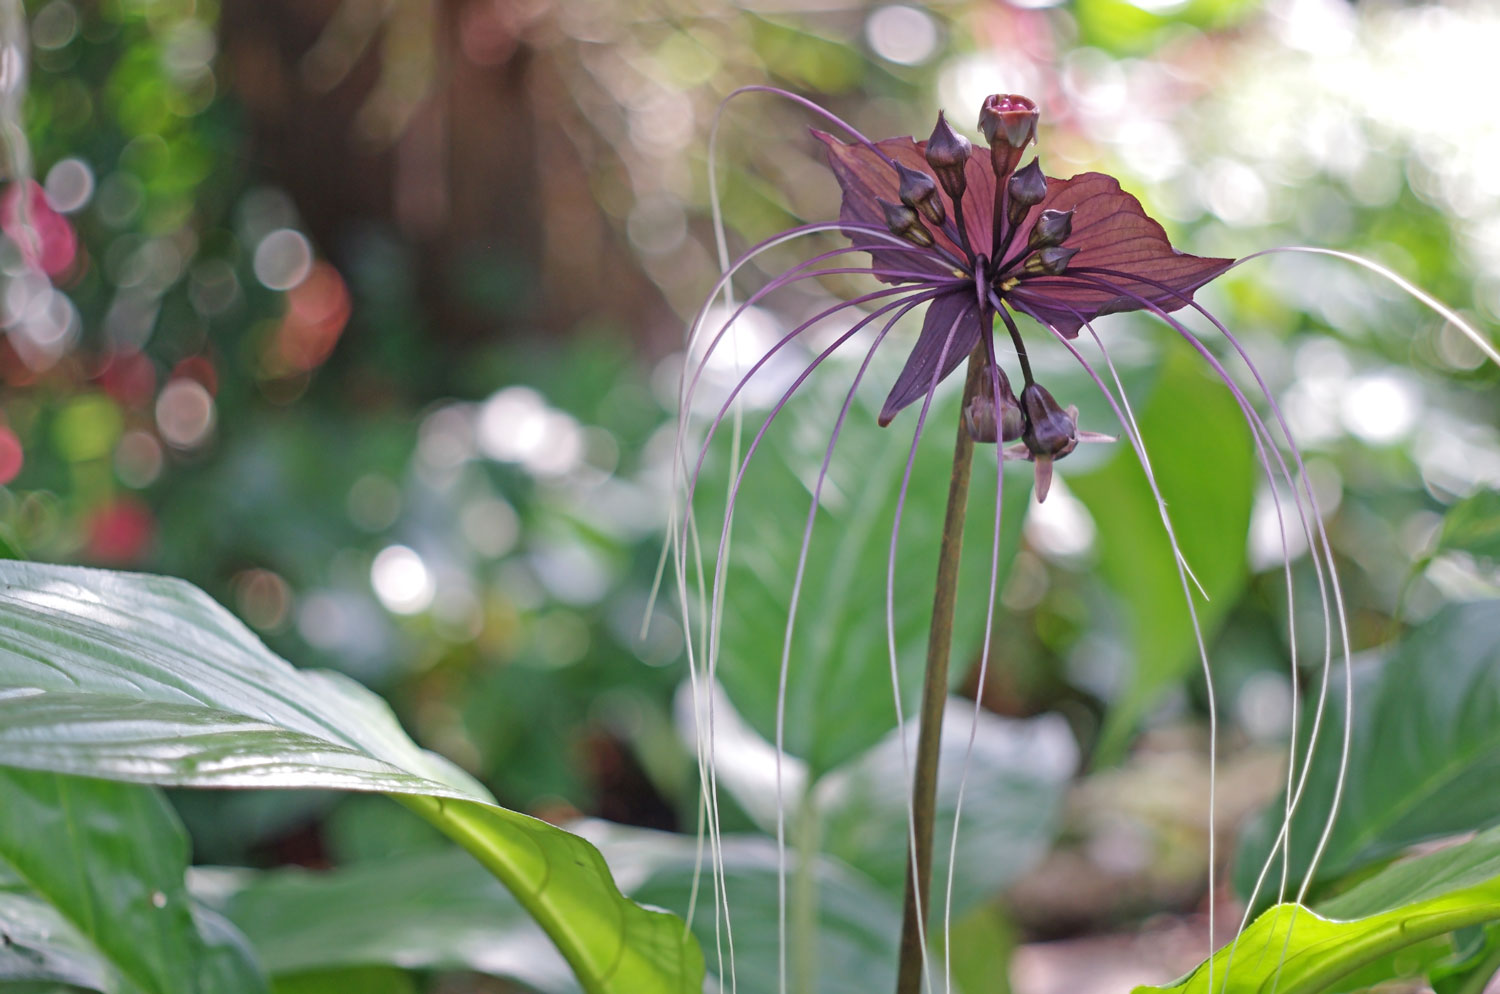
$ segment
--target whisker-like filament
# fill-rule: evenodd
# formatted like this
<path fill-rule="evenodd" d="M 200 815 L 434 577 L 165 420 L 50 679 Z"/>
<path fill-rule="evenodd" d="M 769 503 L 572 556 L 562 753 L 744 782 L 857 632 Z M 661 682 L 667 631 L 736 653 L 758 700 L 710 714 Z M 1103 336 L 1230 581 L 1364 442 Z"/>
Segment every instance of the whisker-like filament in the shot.
<path fill-rule="evenodd" d="M 778 888 L 779 977 L 781 993 L 785 994 L 787 969 L 786 952 L 787 945 L 785 816 L 783 800 L 783 763 L 785 752 L 785 721 L 791 648 L 795 624 L 816 515 L 836 444 L 859 387 L 878 348 L 894 325 L 921 301 L 908 303 L 888 319 L 871 344 L 853 378 L 835 421 L 813 489 L 792 585 L 778 678 L 775 727 L 777 814 Z"/>
<path fill-rule="evenodd" d="M 952 323 L 934 367 L 934 372 L 917 419 L 906 461 L 895 507 L 887 561 L 886 600 L 885 608 L 888 650 L 896 724 L 896 735 L 900 743 L 905 779 L 910 781 L 913 773 L 909 747 L 906 741 L 904 713 L 902 709 L 894 610 L 895 570 L 900 528 L 917 449 L 947 357 L 962 323 L 975 317 L 977 307 L 961 310 Z M 916 939 L 920 947 L 921 971 L 926 985 L 930 988 L 931 981 L 927 947 L 924 900 L 913 874 L 908 883 L 915 906 Z M 915 808 L 908 792 L 907 812 L 910 867 L 914 869 L 922 864 L 918 846 Z"/>
<path fill-rule="evenodd" d="M 1002 537 L 1004 485 L 1004 462 L 998 442 L 995 449 L 996 461 L 996 485 L 993 530 L 990 558 L 990 574 L 983 636 L 973 712 L 958 783 L 949 849 L 945 887 L 943 927 L 944 945 L 944 994 L 952 993 L 952 909 L 957 860 L 959 830 L 967 784 L 978 728 L 991 655 L 995 608 L 998 590 L 999 556 Z M 986 351 L 986 372 L 990 378 L 991 396 L 998 398 L 1001 394 L 998 365 L 995 360 L 992 335 L 982 335 L 982 342 Z"/>
<path fill-rule="evenodd" d="M 1133 281 L 1152 284 L 1181 299 L 1211 321 L 1238 353 L 1255 379 L 1277 419 L 1298 467 L 1303 489 L 1307 496 L 1318 541 L 1308 536 L 1321 595 L 1323 591 L 1323 571 L 1318 566 L 1316 551 L 1319 542 L 1327 562 L 1328 576 L 1333 593 L 1342 644 L 1346 685 L 1344 735 L 1339 774 L 1321 837 L 1299 889 L 1296 902 L 1302 903 L 1315 872 L 1316 864 L 1329 839 L 1342 792 L 1352 732 L 1352 661 L 1350 657 L 1347 625 L 1337 573 L 1333 566 L 1332 551 L 1301 456 L 1289 428 L 1263 378 L 1233 334 L 1214 316 L 1189 298 L 1171 288 L 1140 277 L 1129 277 Z M 1080 274 L 1079 278 L 1137 301 L 1143 308 L 1152 312 L 1176 331 L 1200 353 L 1240 401 L 1255 427 L 1259 420 L 1219 362 L 1195 336 L 1156 303 L 1112 281 Z M 1326 593 L 1325 595 L 1325 633 L 1327 652 L 1318 704 L 1309 736 L 1308 753 L 1295 791 L 1287 808 L 1294 814 L 1308 781 L 1325 706 L 1332 659 L 1332 622 L 1326 612 Z M 1289 815 L 1276 839 L 1285 841 L 1284 867 L 1290 859 L 1290 819 Z M 1274 845 L 1261 875 L 1261 881 L 1275 855 Z M 1109 270 L 1090 270 L 1099 273 L 1114 275 Z M 1279 449 L 1273 446 L 1272 450 L 1280 461 Z M 1297 504 L 1301 513 L 1300 496 Z"/>
<path fill-rule="evenodd" d="M 913 291 L 908 286 L 880 292 L 879 297 L 904 292 L 906 297 L 890 302 L 859 320 L 814 358 L 785 391 L 769 413 L 739 462 L 727 498 L 719 546 L 714 558 L 714 569 L 710 589 L 709 633 L 704 685 L 710 698 L 717 683 L 718 639 L 721 633 L 720 619 L 726 594 L 725 574 L 728 564 L 727 548 L 738 494 L 751 461 L 770 427 L 794 394 L 817 368 L 840 347 L 872 322 L 891 312 L 896 312 L 878 337 L 883 338 L 897 318 L 927 299 L 934 291 Z M 782 900 L 781 925 L 784 929 L 785 846 L 784 807 L 778 802 L 778 845 L 779 871 L 778 890 Z M 782 340 L 783 344 L 838 310 L 847 304 L 809 319 Z M 769 353 L 741 379 L 736 389 L 749 380 L 769 357 Z M 778 801 L 780 792 L 780 760 L 784 741 L 778 727 Z M 731 397 L 714 421 L 716 426 L 733 401 Z M 710 769 L 710 780 L 717 780 L 714 772 Z M 699 470 L 704 457 L 700 453 Z M 709 441 L 703 445 L 706 454 Z M 711 719 L 709 733 L 713 732 Z"/>
<path fill-rule="evenodd" d="M 1160 518 L 1172 548 L 1205 679 L 1209 721 L 1209 763 L 1211 772 L 1216 768 L 1218 732 L 1216 698 L 1206 645 L 1183 563 L 1183 558 L 1165 502 L 1152 475 L 1147 471 L 1147 479 L 1157 503 Z M 1131 443 L 1143 468 L 1148 464 L 1133 416 L 1125 413 L 1097 373 L 1067 337 L 1054 327 L 1048 326 L 1054 337 L 1064 345 L 1094 382 L 1112 409 Z M 1213 825 L 1217 799 L 1214 779 L 1211 774 L 1209 794 L 1208 871 L 1210 956 L 1208 962 L 1208 988 L 1213 989 L 1212 937 L 1214 932 L 1215 848 Z"/>
<path fill-rule="evenodd" d="M 1210 321 L 1241 358 L 1260 389 L 1287 442 L 1312 513 L 1317 543 L 1309 536 L 1309 549 L 1316 568 L 1319 545 L 1325 559 L 1339 626 L 1346 680 L 1343 754 L 1328 817 L 1319 842 L 1299 887 L 1297 902 L 1302 903 L 1315 875 L 1317 865 L 1330 837 L 1342 794 L 1352 731 L 1352 661 L 1341 587 L 1334 566 L 1333 551 L 1302 456 L 1284 416 L 1263 377 L 1236 336 L 1213 315 L 1200 305 L 1168 287 L 1137 277 L 1131 278 L 1140 282 L 1150 283 L 1180 298 Z M 1201 342 L 1174 318 L 1132 291 L 1106 280 L 1094 280 L 1101 286 L 1140 301 L 1196 348 L 1232 390 L 1238 391 L 1228 374 Z M 1326 660 L 1318 708 L 1310 735 L 1309 748 L 1293 809 L 1307 782 L 1326 698 L 1332 651 L 1332 625 L 1325 608 Z M 1323 578 L 1322 570 L 1316 570 L 1321 590 Z M 1108 275 L 1109 270 L 1094 270 Z"/>

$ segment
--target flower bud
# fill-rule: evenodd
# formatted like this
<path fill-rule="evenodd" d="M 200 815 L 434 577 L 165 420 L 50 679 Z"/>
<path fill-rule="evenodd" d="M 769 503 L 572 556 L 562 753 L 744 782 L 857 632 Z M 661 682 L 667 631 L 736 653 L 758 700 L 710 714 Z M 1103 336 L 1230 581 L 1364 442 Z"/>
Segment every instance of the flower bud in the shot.
<path fill-rule="evenodd" d="M 1011 441 L 1021 437 L 1024 429 L 1024 416 L 1004 370 L 987 365 L 981 372 L 977 392 L 964 409 L 964 420 L 971 438 L 978 443 L 995 443 L 999 441 Z M 997 398 L 992 374 L 998 381 L 999 393 Z"/>
<path fill-rule="evenodd" d="M 1078 441 L 1076 408 L 1062 409 L 1048 391 L 1036 382 L 1025 387 L 1021 395 L 1020 404 L 1026 419 L 1026 426 L 1021 438 L 1034 455 L 1060 458 L 1068 454 L 1076 447 Z"/>
<path fill-rule="evenodd" d="M 1021 439 L 1030 452 L 1035 465 L 1036 495 L 1039 502 L 1044 501 L 1050 487 L 1053 462 L 1071 453 L 1078 443 L 1076 406 L 1063 411 L 1050 393 L 1038 384 L 1032 382 L 1024 388 L 1020 401 L 1027 423 Z"/>
<path fill-rule="evenodd" d="M 1039 203 L 1045 198 L 1047 191 L 1047 181 L 1037 159 L 1033 159 L 1028 165 L 1016 171 L 1008 181 L 1008 218 L 1013 227 L 1019 225 L 1031 207 Z"/>
<path fill-rule="evenodd" d="M 1025 96 L 1012 94 L 993 94 L 984 99 L 978 125 L 990 146 L 992 167 L 997 177 L 1004 179 L 1013 172 L 1026 146 L 1034 141 L 1039 113 L 1035 103 Z"/>
<path fill-rule="evenodd" d="M 1071 224 L 1074 211 L 1071 207 L 1067 211 L 1049 210 L 1042 211 L 1029 236 L 1028 247 L 1034 250 L 1061 245 L 1071 233 Z"/>
<path fill-rule="evenodd" d="M 1067 268 L 1070 260 L 1080 249 L 1060 246 L 1050 246 L 1041 249 L 1027 259 L 1024 268 L 1027 273 L 1038 275 L 1061 275 Z"/>
<path fill-rule="evenodd" d="M 899 196 L 904 205 L 916 211 L 933 224 L 941 226 L 946 218 L 945 209 L 937 191 L 937 185 L 927 173 L 898 164 L 896 167 L 900 175 Z"/>
<path fill-rule="evenodd" d="M 902 204 L 896 205 L 877 197 L 877 201 L 883 209 L 888 227 L 892 233 L 923 248 L 930 247 L 934 244 L 933 236 L 921 222 L 915 210 Z"/>
<path fill-rule="evenodd" d="M 926 158 L 946 193 L 957 203 L 962 197 L 966 188 L 965 168 L 972 151 L 971 143 L 948 124 L 941 111 L 937 123 L 928 141 L 925 152 Z"/>

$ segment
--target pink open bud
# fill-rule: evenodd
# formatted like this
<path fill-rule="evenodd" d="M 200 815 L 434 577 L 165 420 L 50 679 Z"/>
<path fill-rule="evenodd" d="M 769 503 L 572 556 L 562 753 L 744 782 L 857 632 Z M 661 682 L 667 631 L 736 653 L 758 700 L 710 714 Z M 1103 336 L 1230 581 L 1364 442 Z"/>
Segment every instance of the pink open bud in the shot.
<path fill-rule="evenodd" d="M 978 126 L 991 148 L 992 167 L 997 177 L 1003 180 L 1014 171 L 1026 146 L 1035 140 L 1039 114 L 1036 104 L 1027 97 L 1014 94 L 991 94 L 982 103 Z"/>

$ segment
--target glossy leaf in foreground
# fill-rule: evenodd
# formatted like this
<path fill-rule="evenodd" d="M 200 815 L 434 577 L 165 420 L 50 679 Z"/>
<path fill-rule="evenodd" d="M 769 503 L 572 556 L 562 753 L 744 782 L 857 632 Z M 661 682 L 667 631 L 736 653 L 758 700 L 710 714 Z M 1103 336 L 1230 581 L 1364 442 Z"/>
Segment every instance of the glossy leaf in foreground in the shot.
<path fill-rule="evenodd" d="M 1266 911 L 1232 944 L 1218 951 L 1213 958 L 1213 994 L 1315 994 L 1348 989 L 1347 978 L 1391 955 L 1462 928 L 1500 920 L 1500 837 L 1492 832 L 1468 842 L 1393 865 L 1315 912 L 1299 905 L 1279 904 Z M 1210 994 L 1208 965 L 1204 964 L 1183 980 L 1167 987 L 1137 987 L 1134 994 Z M 1360 974 L 1361 981 L 1383 979 Z"/>
<path fill-rule="evenodd" d="M 457 768 L 410 741 L 380 698 L 337 674 L 297 670 L 271 652 L 228 612 L 190 584 L 162 577 L 6 561 L 0 563 L 0 757 L 10 766 L 128 781 L 198 787 L 315 787 L 392 792 L 457 840 L 508 886 L 558 945 L 587 991 L 626 994 L 644 990 L 698 994 L 702 975 L 701 954 L 679 920 L 640 907 L 621 896 L 597 850 L 586 842 L 544 822 L 496 807 L 484 789 Z"/>

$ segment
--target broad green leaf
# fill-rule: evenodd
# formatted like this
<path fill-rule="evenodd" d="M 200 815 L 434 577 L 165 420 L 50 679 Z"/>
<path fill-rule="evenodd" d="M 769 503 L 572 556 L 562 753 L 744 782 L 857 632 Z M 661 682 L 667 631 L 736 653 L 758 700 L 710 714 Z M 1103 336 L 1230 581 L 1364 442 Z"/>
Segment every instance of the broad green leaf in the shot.
<path fill-rule="evenodd" d="M 680 991 L 698 994 L 702 955 L 674 918 L 641 908 L 621 896 L 597 851 L 585 841 L 540 821 L 497 807 L 476 781 L 407 738 L 382 700 L 352 681 L 334 674 L 296 670 L 269 650 L 229 613 L 191 585 L 162 577 L 0 561 L 0 756 L 10 766 L 138 782 L 205 787 L 314 787 L 390 792 L 457 840 L 508 886 L 557 944 L 590 992 Z"/>
<path fill-rule="evenodd" d="M 1017 878 L 1045 854 L 1057 832 L 1062 799 L 1079 757 L 1066 722 L 1055 714 L 1025 721 L 1006 719 L 985 712 L 980 715 L 965 791 L 957 853 L 953 912 L 957 916 Z M 897 902 L 903 897 L 906 868 L 909 790 L 900 740 L 893 735 L 860 758 L 824 777 L 815 788 L 814 803 L 821 816 L 825 851 L 868 875 Z M 953 698 L 946 709 L 939 769 L 934 866 L 935 894 L 942 894 L 959 785 L 972 722 L 972 702 Z M 907 750 L 914 749 L 915 734 L 908 734 Z"/>
<path fill-rule="evenodd" d="M 0 767 L 0 856 L 34 894 L 46 900 L 99 953 L 130 990 L 151 994 L 254 994 L 265 989 L 265 982 L 235 936 L 216 926 L 209 937 L 201 931 L 183 881 L 189 855 L 186 835 L 173 812 L 158 791 L 134 785 Z"/>
<path fill-rule="evenodd" d="M 1378 914 L 1500 878 L 1500 828 L 1489 830 L 1463 842 L 1414 858 L 1396 862 L 1341 894 L 1320 903 L 1317 910 L 1330 917 L 1348 919 Z"/>
<path fill-rule="evenodd" d="M 803 865 L 790 845 L 788 855 L 789 986 L 793 990 L 832 994 L 864 994 L 894 988 L 900 906 L 858 873 L 822 857 Z M 724 865 L 737 985 L 740 991 L 778 991 L 778 879 L 775 843 L 762 836 L 727 836 L 724 840 Z M 649 833 L 599 825 L 603 833 L 591 833 L 623 878 L 639 874 L 642 882 L 630 890 L 637 899 L 685 913 L 692 895 L 696 844 L 692 836 Z M 712 896 L 701 885 L 693 927 L 706 949 L 714 950 L 716 936 Z M 729 960 L 727 938 L 723 973 L 717 971 L 717 957 L 710 951 L 711 965 L 727 986 Z"/>
<path fill-rule="evenodd" d="M 23 981 L 49 981 L 102 991 L 114 978 L 113 972 L 83 937 L 50 905 L 35 896 L 16 893 L 0 893 L 0 934 L 6 938 L 0 945 L 0 990 L 11 991 L 11 985 Z"/>
<path fill-rule="evenodd" d="M 1234 942 L 1218 951 L 1212 959 L 1213 994 L 1305 994 L 1350 989 L 1347 983 L 1360 969 L 1459 929 L 1500 919 L 1500 832 L 1492 831 L 1465 843 L 1395 864 L 1314 911 L 1294 904 L 1279 904 L 1263 913 Z M 1206 962 L 1182 981 L 1163 987 L 1137 987 L 1135 993 L 1168 991 L 1177 994 L 1209 994 L 1209 966 Z"/>
<path fill-rule="evenodd" d="M 1440 551 L 1461 550 L 1486 559 L 1500 559 L 1500 492 L 1485 490 L 1454 505 L 1445 515 L 1437 546 Z"/>
<path fill-rule="evenodd" d="M 357 991 L 361 994 L 417 994 L 418 988 L 413 978 L 406 972 L 390 968 L 368 967 L 343 970 L 320 971 L 277 978 L 273 987 L 273 994 L 346 994 Z"/>
<path fill-rule="evenodd" d="M 1500 973 L 1500 925 L 1492 924 L 1481 929 L 1469 930 L 1475 933 L 1474 940 L 1468 948 L 1461 948 L 1458 954 L 1428 971 L 1427 976 L 1435 994 L 1483 994 L 1489 987 L 1491 980 Z"/>
<path fill-rule="evenodd" d="M 1207 640 L 1233 604 L 1245 578 L 1246 545 L 1257 467 L 1251 437 L 1237 404 L 1221 382 L 1207 374 L 1199 357 L 1174 349 L 1144 404 L 1136 397 L 1136 419 L 1185 559 L 1211 599 L 1207 603 L 1194 591 L 1196 610 Z M 1121 681 L 1122 693 L 1110 706 L 1098 749 L 1104 762 L 1119 754 L 1140 718 L 1158 694 L 1198 664 L 1197 645 L 1176 564 L 1153 495 L 1133 450 L 1122 441 L 1110 462 L 1096 472 L 1068 477 L 1068 484 L 1089 509 L 1098 528 L 1099 570 L 1121 602 L 1129 627 L 1134 671 Z"/>
<path fill-rule="evenodd" d="M 413 969 L 464 968 L 517 980 L 548 994 L 571 994 L 578 989 L 560 959 L 506 891 L 451 852 L 401 855 L 322 873 L 303 871 L 197 870 L 191 878 L 195 895 L 225 912 L 248 935 L 272 973 L 294 975 L 361 965 L 395 965 Z M 812 873 L 815 902 L 807 909 L 816 925 L 797 940 L 808 937 L 809 967 L 822 977 L 821 985 L 798 988 L 836 994 L 885 988 L 894 976 L 894 945 L 899 927 L 898 905 L 859 876 L 825 859 Z M 775 849 L 765 837 L 727 837 L 724 852 L 738 983 L 746 991 L 775 991 L 778 963 Z M 692 899 L 697 843 L 693 837 L 586 821 L 573 827 L 596 844 L 634 897 L 684 913 Z M 712 948 L 714 925 L 712 895 L 705 877 L 700 883 L 694 929 Z"/>
<path fill-rule="evenodd" d="M 1381 662 L 1362 664 L 1356 671 L 1351 749 L 1343 797 L 1327 848 L 1318 866 L 1318 881 L 1332 880 L 1418 842 L 1496 824 L 1500 813 L 1500 711 L 1500 604 L 1486 602 L 1446 607 L 1427 622 L 1409 632 L 1391 657 Z M 1291 832 L 1291 879 L 1300 880 L 1316 847 L 1337 779 L 1344 712 L 1342 684 L 1331 689 L 1329 706 L 1303 802 Z M 1247 894 L 1280 826 L 1284 800 L 1269 805 L 1246 833 L 1236 863 L 1236 885 Z M 1279 877 L 1279 862 L 1270 878 Z"/>
<path fill-rule="evenodd" d="M 507 891 L 494 878 L 476 872 L 467 854 L 449 850 L 374 860 L 326 872 L 291 869 L 262 873 L 243 870 L 196 870 L 191 877 L 194 893 L 222 912 L 247 935 L 268 972 L 278 979 L 294 975 L 359 967 L 398 966 L 404 969 L 467 969 L 517 980 L 544 991 L 577 990 L 566 963 Z"/>
<path fill-rule="evenodd" d="M 888 550 L 898 493 L 919 410 L 913 406 L 883 430 L 862 395 L 845 420 L 823 492 L 804 578 L 790 660 L 786 720 L 786 750 L 808 761 L 815 776 L 837 766 L 879 741 L 895 724 L 885 619 Z M 808 383 L 767 435 L 749 467 L 737 504 L 723 621 L 719 677 L 735 706 L 761 735 L 774 741 L 776 699 L 788 606 L 813 486 L 848 385 L 848 378 L 831 374 Z M 911 714 L 920 688 L 957 420 L 957 394 L 943 391 L 928 415 L 904 511 L 896 565 L 895 636 L 906 714 Z M 979 446 L 973 462 L 952 660 L 953 680 L 960 681 L 981 646 L 994 520 L 996 469 L 994 447 Z M 1030 488 L 1025 468 L 1005 474 L 1003 538 L 999 561 L 1002 584 L 1017 546 Z M 710 462 L 699 488 L 702 508 L 723 497 L 724 462 Z M 718 540 L 721 517 L 717 510 L 700 515 L 709 554 Z M 747 439 L 759 429 L 763 414 L 746 415 Z"/>
<path fill-rule="evenodd" d="M 942 939 L 951 950 L 952 968 L 956 989 L 966 994 L 1010 994 L 1009 971 L 1014 951 L 1020 939 L 1018 930 L 999 903 L 995 902 L 975 908 L 962 918 L 954 921 L 951 931 Z"/>

